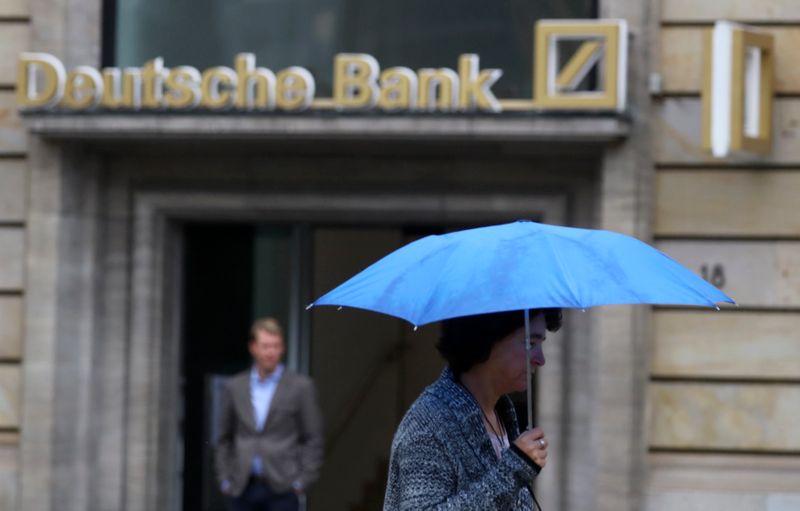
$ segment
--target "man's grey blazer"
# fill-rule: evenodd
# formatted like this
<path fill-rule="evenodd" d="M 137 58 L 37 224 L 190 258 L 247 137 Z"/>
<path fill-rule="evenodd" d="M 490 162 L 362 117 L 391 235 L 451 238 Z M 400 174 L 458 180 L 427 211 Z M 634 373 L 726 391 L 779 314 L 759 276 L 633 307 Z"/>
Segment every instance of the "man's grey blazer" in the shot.
<path fill-rule="evenodd" d="M 275 391 L 263 430 L 257 431 L 250 390 L 250 370 L 238 374 L 230 378 L 223 386 L 219 434 L 216 445 L 216 458 L 217 474 L 220 482 L 229 481 L 231 494 L 240 495 L 246 487 L 251 474 L 253 457 L 258 454 L 263 462 L 263 476 L 274 492 L 288 492 L 296 480 L 306 489 L 317 479 L 323 458 L 323 432 L 321 412 L 317 400 L 314 385 L 310 378 L 285 369 Z"/>

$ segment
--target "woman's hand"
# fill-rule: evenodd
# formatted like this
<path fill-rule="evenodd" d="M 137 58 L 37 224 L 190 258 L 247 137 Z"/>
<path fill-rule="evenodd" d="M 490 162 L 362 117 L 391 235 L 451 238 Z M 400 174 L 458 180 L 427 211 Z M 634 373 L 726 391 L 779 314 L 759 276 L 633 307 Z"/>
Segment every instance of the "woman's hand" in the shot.
<path fill-rule="evenodd" d="M 537 464 L 543 468 L 546 463 L 548 442 L 544 437 L 544 431 L 540 428 L 536 428 L 523 432 L 513 443 Z"/>

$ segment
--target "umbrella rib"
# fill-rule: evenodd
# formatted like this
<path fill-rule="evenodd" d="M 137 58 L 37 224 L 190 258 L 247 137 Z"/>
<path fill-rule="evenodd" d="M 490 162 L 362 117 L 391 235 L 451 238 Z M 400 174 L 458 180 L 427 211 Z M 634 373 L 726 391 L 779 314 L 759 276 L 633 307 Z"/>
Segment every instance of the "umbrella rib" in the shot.
<path fill-rule="evenodd" d="M 436 291 L 441 281 L 444 271 L 437 272 L 435 285 L 429 287 L 430 292 L 425 302 L 425 306 L 420 310 L 424 313 L 428 309 L 434 296 L 436 296 Z M 455 255 L 456 251 L 451 250 L 444 265 L 443 264 L 442 269 L 448 267 L 452 259 Z M 421 317 L 417 319 L 420 321 L 414 321 L 414 326 L 420 326 L 429 322 L 427 321 L 423 322 Z M 452 247 L 453 243 L 448 243 L 444 248 L 448 249 Z"/>
<path fill-rule="evenodd" d="M 570 270 L 568 270 L 557 250 L 553 247 L 552 242 L 549 237 L 545 236 L 544 238 L 547 244 L 554 256 L 563 275 L 568 288 L 572 296 L 574 304 L 581 306 L 585 305 L 580 300 Z"/>
<path fill-rule="evenodd" d="M 704 301 L 708 306 L 713 307 L 717 307 L 717 303 L 700 290 L 694 287 L 691 287 L 687 289 L 694 295 L 698 297 Z M 676 264 L 678 268 L 683 268 L 680 264 L 667 254 L 658 250 L 659 255 L 667 259 Z M 668 267 L 670 274 L 674 276 L 676 281 L 682 280 L 679 272 L 674 268 Z M 726 297 L 728 296 L 723 293 Z"/>

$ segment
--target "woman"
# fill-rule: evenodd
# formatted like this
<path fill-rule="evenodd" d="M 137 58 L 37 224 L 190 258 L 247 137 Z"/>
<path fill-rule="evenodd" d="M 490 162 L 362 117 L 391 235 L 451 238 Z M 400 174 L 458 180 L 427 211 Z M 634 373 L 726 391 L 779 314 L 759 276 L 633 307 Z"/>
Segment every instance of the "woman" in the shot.
<path fill-rule="evenodd" d="M 547 462 L 547 442 L 541 429 L 535 428 L 520 434 L 512 402 L 505 394 L 527 389 L 527 363 L 540 368 L 545 362 L 542 346 L 547 330 L 556 331 L 561 325 L 561 309 L 531 310 L 531 357 L 526 356 L 523 311 L 515 311 L 457 318 L 444 322 L 442 337 L 437 347 L 448 363 L 438 380 L 426 389 L 410 408 L 398 428 L 393 441 L 384 510 L 534 510 L 534 498 L 530 488 L 533 479 Z"/>

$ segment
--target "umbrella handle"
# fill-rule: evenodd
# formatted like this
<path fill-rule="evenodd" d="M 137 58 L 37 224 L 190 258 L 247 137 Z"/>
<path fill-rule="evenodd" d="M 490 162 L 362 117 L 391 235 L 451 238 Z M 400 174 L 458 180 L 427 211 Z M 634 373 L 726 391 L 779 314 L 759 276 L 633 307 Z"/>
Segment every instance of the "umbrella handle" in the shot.
<path fill-rule="evenodd" d="M 526 349 L 527 390 L 527 429 L 529 430 L 533 428 L 533 416 L 532 393 L 532 389 L 531 378 L 532 378 L 530 357 L 531 355 L 531 347 L 530 336 L 531 338 L 530 324 L 529 309 L 525 309 L 524 314 L 525 336 L 524 340 Z"/>

